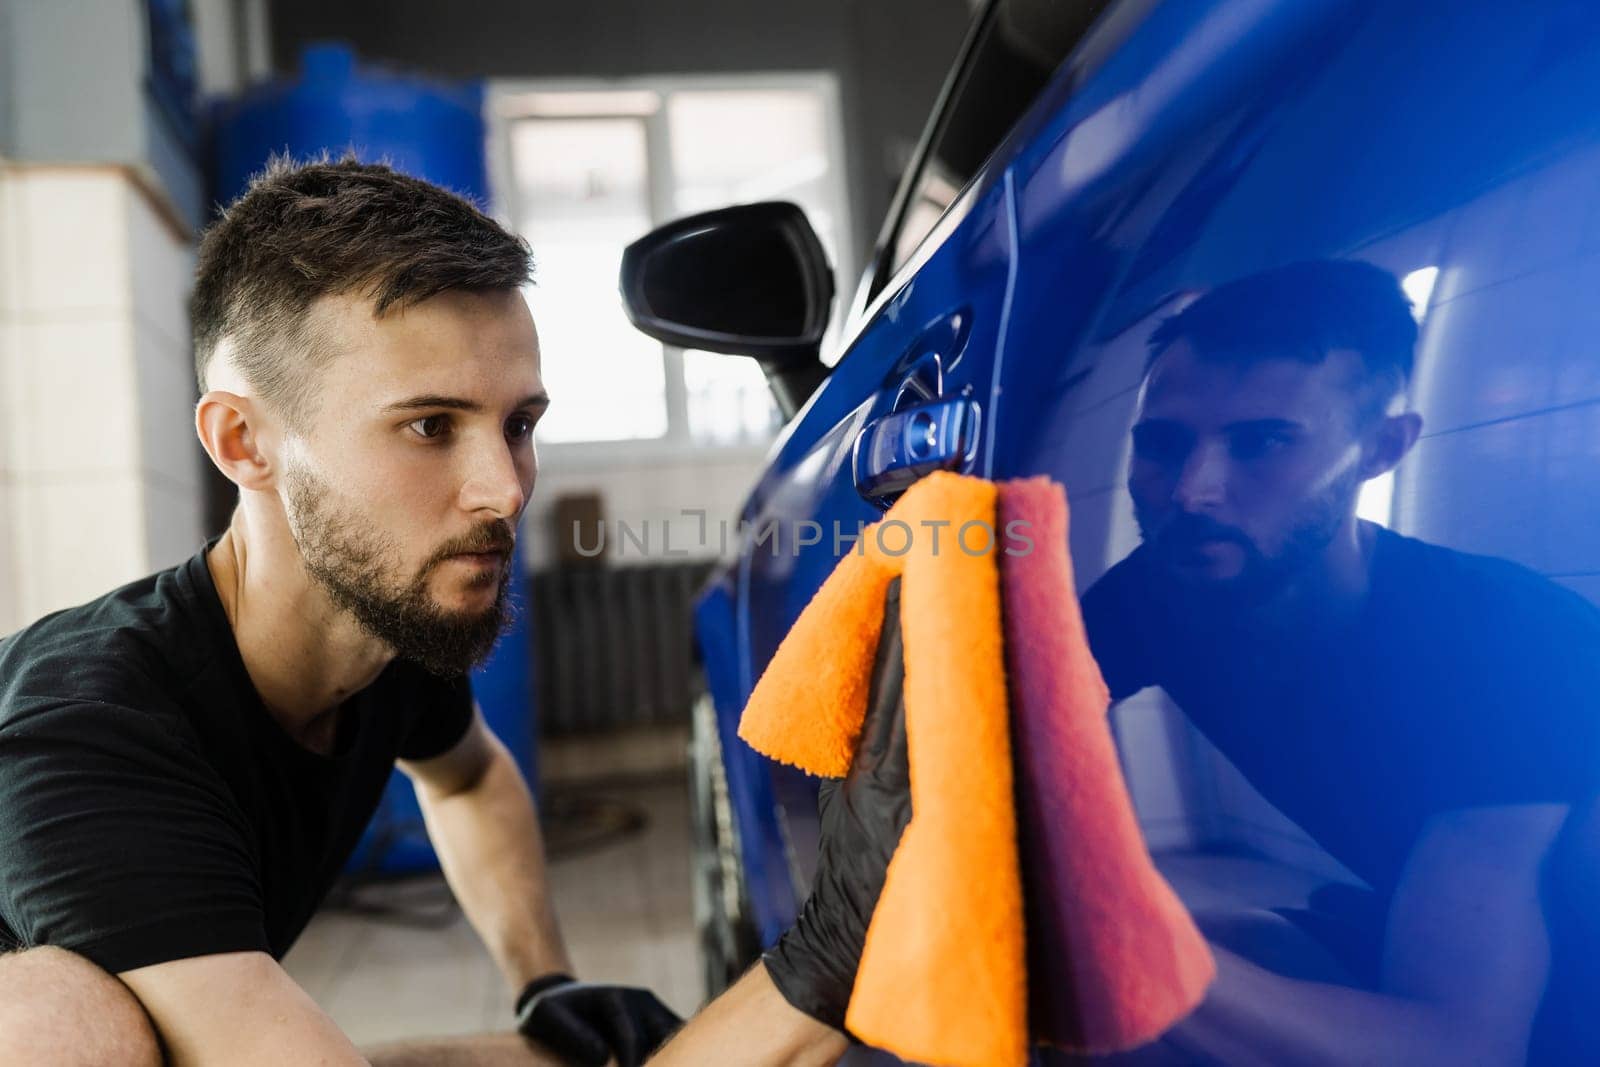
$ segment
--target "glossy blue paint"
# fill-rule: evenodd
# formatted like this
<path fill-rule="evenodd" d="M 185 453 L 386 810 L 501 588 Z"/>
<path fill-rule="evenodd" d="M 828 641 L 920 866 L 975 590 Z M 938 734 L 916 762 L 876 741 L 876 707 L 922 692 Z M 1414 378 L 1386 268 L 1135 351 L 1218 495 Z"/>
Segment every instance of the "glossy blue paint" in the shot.
<path fill-rule="evenodd" d="M 745 521 L 780 529 L 773 545 L 749 537 L 715 586 L 716 624 L 700 630 L 708 673 L 721 681 L 717 709 L 726 737 L 757 676 L 840 554 L 829 538 L 805 548 L 783 535 L 804 519 L 849 531 L 881 513 L 856 493 L 849 456 L 866 424 L 889 411 L 907 375 L 953 313 L 968 317 L 967 335 L 941 366 L 943 397 L 967 396 L 982 409 L 981 456 L 969 469 L 994 478 L 1047 473 L 1066 484 L 1073 507 L 1072 551 L 1081 584 L 1091 581 L 1135 542 L 1124 482 L 1126 435 L 1149 329 L 1190 295 L 1241 275 L 1301 258 L 1363 258 L 1427 289 L 1414 400 L 1428 421 L 1421 444 L 1400 471 L 1387 521 L 1404 533 L 1522 562 L 1592 597 L 1600 597 L 1600 449 L 1592 433 L 1599 408 L 1600 262 L 1600 10 L 1587 3 L 1405 5 L 1324 0 L 1217 0 L 1205 4 L 1129 0 L 1105 13 L 886 293 L 846 330 L 846 351 L 830 379 L 791 424 L 744 508 Z M 764 936 L 804 892 L 807 856 L 794 882 L 780 877 L 772 857 L 812 819 L 799 778 L 741 750 L 734 759 L 751 794 L 734 798 Z M 1130 770 L 1154 767 L 1134 751 Z"/>

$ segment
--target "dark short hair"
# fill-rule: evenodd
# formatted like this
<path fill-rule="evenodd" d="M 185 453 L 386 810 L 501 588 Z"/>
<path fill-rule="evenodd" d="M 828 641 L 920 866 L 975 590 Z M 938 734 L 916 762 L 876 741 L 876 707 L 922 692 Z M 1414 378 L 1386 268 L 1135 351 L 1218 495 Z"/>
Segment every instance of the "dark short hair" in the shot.
<path fill-rule="evenodd" d="M 190 308 L 197 380 L 202 393 L 207 389 L 208 370 L 222 340 L 231 340 L 233 360 L 253 389 L 294 425 L 304 425 L 314 407 L 315 370 L 333 357 L 328 345 L 307 328 L 307 311 L 322 296 L 358 294 L 371 299 L 375 318 L 449 290 L 486 291 L 518 289 L 531 278 L 532 262 L 529 246 L 459 195 L 379 164 L 364 164 L 348 156 L 298 163 L 285 156 L 275 157 L 208 229 L 201 240 Z"/>
<path fill-rule="evenodd" d="M 1388 400 L 1409 382 L 1413 369 L 1417 329 L 1409 301 L 1394 275 L 1366 262 L 1347 260 L 1319 260 L 1299 262 L 1240 278 L 1214 288 L 1159 324 L 1148 340 L 1147 375 L 1157 358 L 1177 341 L 1185 339 L 1200 359 L 1243 366 L 1266 359 L 1293 359 L 1318 364 L 1335 350 L 1354 350 L 1362 360 L 1363 374 L 1356 384 L 1362 418 L 1380 414 Z"/>

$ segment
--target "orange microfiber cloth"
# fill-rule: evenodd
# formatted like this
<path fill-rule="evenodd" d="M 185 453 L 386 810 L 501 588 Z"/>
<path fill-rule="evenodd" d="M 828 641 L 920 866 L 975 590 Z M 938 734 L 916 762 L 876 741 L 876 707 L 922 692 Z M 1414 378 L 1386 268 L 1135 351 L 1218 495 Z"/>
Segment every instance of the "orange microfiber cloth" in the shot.
<path fill-rule="evenodd" d="M 887 586 L 899 574 L 912 816 L 891 862 L 869 929 L 845 1023 L 861 1039 L 906 1059 L 955 1067 L 1023 1064 L 1030 1039 L 1029 972 L 1033 971 L 1033 1036 L 1050 1043 L 1093 1052 L 1125 1048 L 1151 1040 L 1193 1008 L 1214 971 L 1208 950 L 1144 851 L 1104 720 L 1107 694 L 1084 639 L 1065 551 L 1065 503 L 1058 488 L 1043 480 L 1001 486 L 979 479 L 936 472 L 914 485 L 840 563 L 780 645 L 745 709 L 739 735 L 760 752 L 818 775 L 845 774 L 864 718 Z M 1014 608 L 1055 632 L 1027 635 L 1012 625 Z M 1014 542 L 1006 521 L 1042 524 Z M 1022 706 L 1007 691 L 1007 666 L 1021 683 Z M 1003 575 L 1005 560 L 1035 557 L 1035 564 Z M 1024 870 L 1028 877 L 1028 952 L 1024 940 Z M 1012 733 L 1023 748 L 1013 782 Z"/>

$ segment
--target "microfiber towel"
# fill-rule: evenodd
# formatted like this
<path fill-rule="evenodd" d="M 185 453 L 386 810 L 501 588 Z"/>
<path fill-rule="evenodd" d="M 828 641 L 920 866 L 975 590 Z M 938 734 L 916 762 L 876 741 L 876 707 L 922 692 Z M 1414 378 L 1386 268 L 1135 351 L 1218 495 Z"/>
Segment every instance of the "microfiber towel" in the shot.
<path fill-rule="evenodd" d="M 1156 870 L 1143 843 L 1106 719 L 1108 692 L 1088 646 L 1067 549 L 1067 505 L 1060 486 L 1043 477 L 1002 483 L 999 500 L 1000 528 L 1025 530 L 1032 549 L 999 555 L 1009 693 L 1018 782 L 1017 800 L 1026 904 L 1031 1033 L 1035 1041 L 1074 1051 L 1107 1052 L 1129 1049 L 1153 1040 L 1198 1005 L 1215 974 L 1214 960 L 1182 903 Z"/>
<path fill-rule="evenodd" d="M 912 816 L 892 859 L 868 933 L 845 1023 L 860 1039 L 913 1061 L 957 1067 L 1024 1064 L 1030 1039 L 1029 966 L 1034 989 L 1032 1019 L 1038 1039 L 1087 1052 L 1126 1048 L 1152 1039 L 1194 1007 L 1212 973 L 1209 952 L 1144 852 L 1104 719 L 1106 691 L 1085 643 L 1065 551 L 1065 500 L 1050 483 L 996 483 L 938 472 L 916 483 L 837 566 L 776 651 L 745 708 L 739 734 L 752 748 L 818 775 L 844 775 L 864 718 L 887 586 L 899 575 Z M 1033 551 L 1008 557 L 1007 520 L 1057 524 L 1030 535 Z M 1025 559 L 1042 553 L 1035 565 L 1002 576 L 1004 558 Z M 1018 671 L 1019 657 L 1029 664 L 1014 680 L 1023 707 L 1008 693 L 1007 670 Z M 1058 512 L 1040 506 L 1043 492 L 1053 493 Z M 1024 871 L 1028 878 L 1025 952 Z M 1013 734 L 1023 758 L 1013 761 Z"/>
<path fill-rule="evenodd" d="M 904 681 L 912 815 L 891 862 L 870 925 L 845 1023 L 858 1038 L 906 1059 L 930 1064 L 1015 1065 L 1027 1059 L 1027 1032 L 1022 913 L 999 598 L 999 577 L 991 552 L 967 553 L 955 544 L 968 522 L 967 545 L 984 550 L 984 526 L 993 531 L 997 489 L 985 480 L 935 474 L 916 483 L 838 565 L 786 636 L 754 690 L 741 720 L 740 737 L 766 755 L 830 777 L 846 773 L 864 717 L 887 585 L 900 575 Z"/>

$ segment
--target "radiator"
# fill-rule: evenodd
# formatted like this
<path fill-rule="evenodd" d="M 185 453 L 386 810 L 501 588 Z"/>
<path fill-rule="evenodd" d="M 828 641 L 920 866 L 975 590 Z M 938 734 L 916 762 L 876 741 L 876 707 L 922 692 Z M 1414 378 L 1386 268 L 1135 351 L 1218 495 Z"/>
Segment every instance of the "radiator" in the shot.
<path fill-rule="evenodd" d="M 711 561 L 679 562 L 557 567 L 534 574 L 531 583 L 532 636 L 540 731 L 547 737 L 601 732 L 639 725 L 687 724 L 696 690 L 691 618 L 693 597 L 714 565 Z"/>

